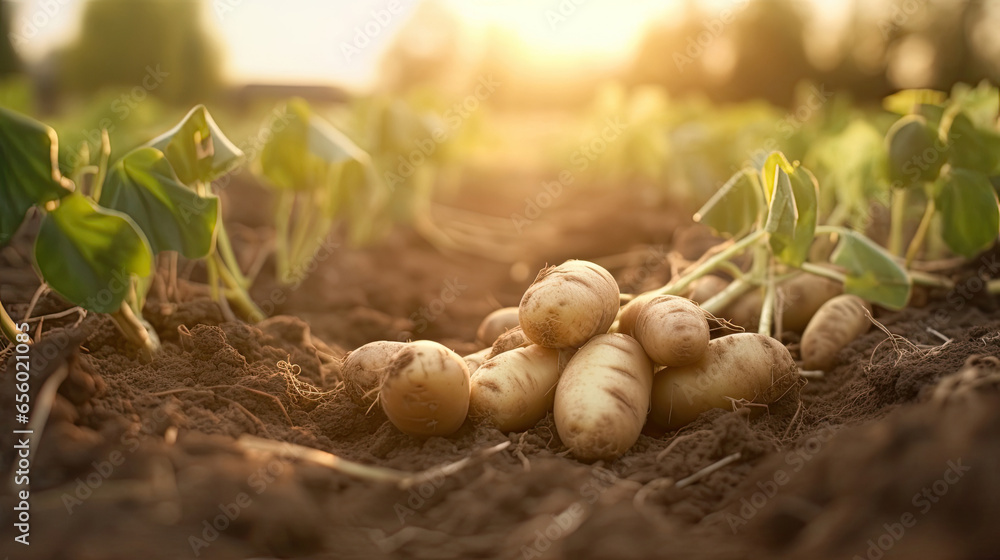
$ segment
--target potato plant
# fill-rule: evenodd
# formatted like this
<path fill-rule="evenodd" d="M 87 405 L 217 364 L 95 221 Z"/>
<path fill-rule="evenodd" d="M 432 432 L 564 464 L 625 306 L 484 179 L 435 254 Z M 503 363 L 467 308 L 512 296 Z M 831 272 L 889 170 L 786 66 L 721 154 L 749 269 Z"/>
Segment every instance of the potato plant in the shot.
<path fill-rule="evenodd" d="M 295 98 L 283 104 L 265 128 L 271 131 L 256 163 L 257 172 L 278 195 L 275 213 L 275 256 L 278 280 L 287 284 L 294 283 L 314 256 L 333 227 L 339 223 L 346 223 L 350 239 L 357 244 L 372 239 L 376 225 L 375 221 L 388 199 L 388 189 L 375 173 L 370 156 L 343 133 L 315 114 L 305 100 Z"/>
<path fill-rule="evenodd" d="M 217 198 L 205 189 L 191 189 L 180 176 L 178 169 L 191 181 L 223 173 L 238 161 L 238 152 L 216 164 L 212 158 L 214 124 L 203 107 L 195 109 L 183 125 L 149 145 L 132 150 L 109 166 L 110 147 L 106 133 L 97 165 L 80 165 L 70 177 L 63 176 L 57 163 L 58 139 L 51 127 L 0 107 L 0 150 L 6 155 L 0 163 L 0 244 L 8 242 L 31 210 L 43 213 L 34 245 L 34 259 L 37 271 L 49 286 L 68 301 L 89 311 L 109 314 L 128 341 L 138 347 L 147 358 L 157 351 L 159 342 L 156 334 L 142 318 L 142 310 L 153 270 L 153 256 L 170 251 L 194 259 L 212 256 L 220 219 Z M 13 341 L 18 331 L 5 312 L 0 319 L 4 336 Z M 201 138 L 196 154 L 184 151 L 195 144 L 195 137 Z M 85 193 L 81 185 L 90 185 Z"/>
<path fill-rule="evenodd" d="M 724 289 L 703 303 L 702 308 L 711 313 L 726 316 L 726 309 L 755 290 L 760 300 L 759 311 L 751 304 L 752 320 L 763 335 L 775 332 L 775 311 L 783 309 L 788 300 L 778 289 L 783 283 L 803 274 L 823 277 L 843 286 L 843 291 L 891 309 L 899 309 L 906 305 L 913 282 L 946 286 L 945 280 L 923 274 L 910 273 L 884 249 L 862 234 L 843 227 L 818 225 L 817 205 L 818 187 L 815 177 L 799 164 L 790 162 L 778 151 L 767 156 L 760 171 L 745 169 L 733 176 L 703 207 L 695 216 L 695 220 L 710 226 L 717 232 L 734 238 L 713 255 L 650 295 L 679 295 L 688 293 L 699 279 L 719 269 L 734 277 Z M 832 238 L 837 245 L 824 262 L 815 262 L 811 251 L 815 238 Z M 746 252 L 750 252 L 750 269 L 741 269 L 730 259 Z"/>

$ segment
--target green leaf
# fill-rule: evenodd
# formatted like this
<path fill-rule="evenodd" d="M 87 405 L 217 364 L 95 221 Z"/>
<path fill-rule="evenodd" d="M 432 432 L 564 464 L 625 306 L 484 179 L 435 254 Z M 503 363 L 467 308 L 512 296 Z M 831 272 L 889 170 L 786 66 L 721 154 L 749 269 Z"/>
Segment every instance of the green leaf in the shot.
<path fill-rule="evenodd" d="M 997 87 L 990 84 L 987 80 L 984 80 L 974 88 L 960 81 L 953 86 L 949 106 L 954 107 L 967 115 L 975 126 L 980 129 L 988 129 L 994 127 L 1000 114 L 1000 105 L 997 100 L 1000 96 L 1000 91 Z"/>
<path fill-rule="evenodd" d="M 936 127 L 930 126 L 924 117 L 917 115 L 908 115 L 898 120 L 889 130 L 886 137 L 888 156 L 889 177 L 897 187 L 906 187 L 929 181 L 935 181 L 948 156 L 947 145 L 940 142 Z"/>
<path fill-rule="evenodd" d="M 949 147 L 949 161 L 953 167 L 964 168 L 989 174 L 995 171 L 1000 163 L 1000 135 L 990 130 L 981 130 L 976 128 L 971 120 L 963 113 L 958 113 L 951 122 L 947 134 Z"/>
<path fill-rule="evenodd" d="M 148 240 L 154 254 L 168 250 L 176 251 L 189 259 L 197 259 L 208 255 L 211 249 L 218 217 L 218 199 L 215 195 L 201 196 L 181 183 L 170 164 L 161 152 L 154 148 L 144 147 L 132 151 L 116 163 L 109 169 L 99 202 L 104 207 L 119 211 L 131 217 L 138 225 Z"/>
<path fill-rule="evenodd" d="M 935 201 L 942 220 L 942 237 L 949 247 L 955 252 L 966 257 L 972 257 L 991 246 L 996 239 L 1000 230 L 1000 213 L 996 194 L 987 176 L 977 171 L 958 168 L 953 168 L 939 183 L 939 191 Z"/>
<path fill-rule="evenodd" d="M 260 159 L 261 171 L 271 184 L 278 188 L 302 191 L 324 188 L 332 165 L 353 162 L 369 163 L 368 154 L 362 150 L 340 131 L 313 114 L 307 103 L 299 98 L 288 102 L 275 119 L 275 123 L 283 123 L 280 127 L 272 124 L 272 135 L 261 151 Z"/>
<path fill-rule="evenodd" d="M 830 262 L 846 270 L 845 292 L 856 295 L 864 299 L 890 309 L 901 309 L 908 303 L 911 286 L 911 281 L 905 269 L 883 248 L 857 232 L 837 227 L 837 232 L 840 239 L 830 258 Z"/>
<path fill-rule="evenodd" d="M 60 174 L 58 163 L 58 141 L 55 131 L 42 123 L 0 107 L 0 246 L 6 244 L 17 230 L 29 209 L 36 204 L 40 205 L 60 198 L 72 191 L 72 184 Z"/>
<path fill-rule="evenodd" d="M 798 217 L 791 182 L 787 173 L 780 166 L 775 168 L 776 173 L 771 191 L 770 202 L 767 220 L 763 229 L 771 234 L 771 246 L 779 253 L 786 246 L 792 244 L 795 232 L 795 228 Z"/>
<path fill-rule="evenodd" d="M 173 167 L 181 181 L 189 186 L 198 181 L 208 183 L 229 172 L 242 162 L 244 155 L 221 131 L 204 105 L 198 105 L 192 109 L 176 127 L 151 141 L 148 145 L 161 151 Z"/>
<path fill-rule="evenodd" d="M 109 313 L 119 309 L 130 288 L 131 275 L 145 276 L 151 273 L 152 255 L 149 244 L 136 225 L 129 217 L 115 211 L 98 207 L 81 194 L 72 194 L 63 198 L 57 208 L 47 213 L 41 223 L 34 249 L 36 262 L 41 275 L 51 288 L 72 303 L 94 312 Z"/>
<path fill-rule="evenodd" d="M 814 176 L 807 169 L 798 166 L 789 177 L 795 202 L 797 217 L 793 242 L 775 255 L 778 260 L 790 266 L 798 267 L 806 260 L 814 237 L 818 216 L 818 185 Z"/>
<path fill-rule="evenodd" d="M 775 178 L 776 170 L 780 167 L 786 174 L 791 175 L 794 171 L 794 167 L 781 152 L 776 151 L 770 153 L 767 157 L 762 168 L 762 177 L 766 198 L 769 204 L 772 198 L 772 194 L 775 184 Z"/>
<path fill-rule="evenodd" d="M 752 229 L 760 220 L 764 205 L 762 189 L 754 170 L 744 169 L 736 174 L 714 194 L 712 198 L 694 215 L 694 220 L 710 227 L 720 234 L 725 234 L 735 237 L 741 237 Z"/>
<path fill-rule="evenodd" d="M 762 170 L 763 180 L 768 181 L 771 186 L 768 190 L 771 201 L 768 219 L 769 227 L 773 228 L 771 238 L 771 247 L 777 259 L 782 263 L 797 267 L 805 261 L 812 243 L 817 221 L 818 207 L 818 188 L 815 178 L 810 172 L 797 164 L 791 164 L 781 152 L 772 152 L 766 160 Z"/>
<path fill-rule="evenodd" d="M 948 95 L 944 92 L 928 89 L 911 89 L 901 91 L 886 97 L 883 101 L 883 107 L 887 110 L 902 115 L 906 115 L 914 113 L 919 105 L 942 105 L 947 99 Z"/>

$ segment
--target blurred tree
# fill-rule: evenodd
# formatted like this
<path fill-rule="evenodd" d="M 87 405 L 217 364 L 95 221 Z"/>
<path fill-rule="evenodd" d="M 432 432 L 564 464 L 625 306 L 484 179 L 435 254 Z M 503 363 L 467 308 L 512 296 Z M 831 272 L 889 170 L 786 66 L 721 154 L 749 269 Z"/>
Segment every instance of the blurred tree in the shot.
<path fill-rule="evenodd" d="M 168 102 L 186 104 L 203 101 L 217 90 L 220 82 L 221 57 L 217 46 L 206 29 L 203 6 L 201 0 L 90 0 L 83 15 L 80 35 L 73 44 L 59 55 L 61 87 L 69 91 L 90 93 L 107 86 L 140 87 Z"/>
<path fill-rule="evenodd" d="M 11 29 L 10 28 L 12 7 L 8 1 L 4 0 L 0 0 L 0 77 L 19 72 L 21 68 L 19 57 L 13 47 L 10 36 Z"/>

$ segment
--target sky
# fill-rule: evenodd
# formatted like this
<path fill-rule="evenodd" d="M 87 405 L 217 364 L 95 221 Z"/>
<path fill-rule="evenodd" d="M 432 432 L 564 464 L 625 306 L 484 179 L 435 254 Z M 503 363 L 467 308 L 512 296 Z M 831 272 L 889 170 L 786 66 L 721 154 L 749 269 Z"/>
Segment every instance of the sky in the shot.
<path fill-rule="evenodd" d="M 206 0 L 206 18 L 217 31 L 226 54 L 228 78 L 235 83 L 336 83 L 354 89 L 366 89 L 376 82 L 379 60 L 421 0 Z M 459 16 L 464 28 L 463 48 L 474 49 L 491 28 L 511 36 L 529 51 L 521 58 L 536 71 L 573 61 L 606 66 L 627 60 L 648 24 L 680 11 L 684 0 L 439 0 Z M 14 0 L 13 31 L 17 48 L 28 61 L 37 60 L 75 35 L 85 0 Z M 744 0 L 699 0 L 710 13 L 741 4 Z M 810 0 L 814 5 L 845 5 L 842 1 Z"/>

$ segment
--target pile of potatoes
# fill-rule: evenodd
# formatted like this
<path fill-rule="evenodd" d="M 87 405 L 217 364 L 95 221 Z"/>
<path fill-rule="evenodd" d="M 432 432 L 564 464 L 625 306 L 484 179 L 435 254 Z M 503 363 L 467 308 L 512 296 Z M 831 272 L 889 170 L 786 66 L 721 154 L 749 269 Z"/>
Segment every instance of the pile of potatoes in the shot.
<path fill-rule="evenodd" d="M 439 343 L 423 340 L 405 343 L 379 340 L 347 354 L 341 371 L 346 393 L 358 404 L 369 407 L 379 403 L 391 422 L 403 432 L 416 436 L 445 436 L 455 433 L 467 419 L 486 422 L 505 432 L 528 430 L 552 411 L 560 440 L 581 460 L 611 459 L 620 456 L 636 442 L 647 419 L 666 429 L 677 429 L 711 408 L 731 408 L 735 402 L 770 404 L 797 387 L 800 371 L 786 347 L 771 337 L 753 333 L 740 333 L 711 339 L 708 315 L 695 302 L 682 297 L 642 295 L 621 308 L 618 284 L 607 270 L 588 261 L 573 260 L 542 270 L 524 294 L 519 307 L 499 309 L 482 321 L 476 339 L 487 348 L 463 358 Z M 819 337 L 810 350 L 822 368 L 839 349 L 838 343 L 860 328 L 860 322 L 844 323 L 839 336 Z M 856 316 L 865 317 L 856 301 L 839 302 Z"/>

